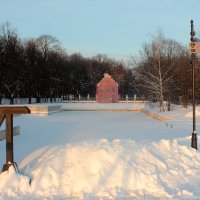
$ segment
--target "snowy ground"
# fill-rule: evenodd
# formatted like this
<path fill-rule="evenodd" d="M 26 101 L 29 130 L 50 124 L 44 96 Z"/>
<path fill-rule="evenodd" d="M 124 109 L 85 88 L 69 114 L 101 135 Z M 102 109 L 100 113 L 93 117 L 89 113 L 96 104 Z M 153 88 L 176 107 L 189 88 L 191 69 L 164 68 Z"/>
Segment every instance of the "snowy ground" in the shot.
<path fill-rule="evenodd" d="M 196 199 L 200 199 L 200 193 L 199 189 L 200 179 L 200 153 L 190 147 L 192 124 L 191 109 L 176 109 L 173 111 L 164 113 L 164 115 L 170 116 L 173 120 L 165 121 L 157 121 L 140 112 L 110 111 L 65 111 L 46 116 L 44 115 L 26 115 L 15 117 L 14 121 L 15 125 L 19 125 L 21 130 L 20 135 L 14 138 L 15 150 L 15 160 L 18 164 L 21 175 L 16 175 L 13 169 L 0 175 L 0 199 L 18 199 L 23 200 L 27 199 L 34 200 L 44 199 L 48 200 L 73 199 L 85 199 L 89 200 L 102 199 Z M 0 141 L 0 167 L 5 163 L 5 141 Z M 74 107 L 81 108 L 81 104 L 64 104 L 63 107 Z M 199 113 L 197 108 L 197 132 L 200 132 Z M 89 107 L 96 108 L 94 104 L 82 104 L 83 108 Z M 134 104 L 125 104 L 124 107 L 134 107 Z M 32 178 L 32 183 L 30 187 L 28 177 Z M 99 109 L 103 105 L 96 105 Z M 117 103 L 116 108 L 121 107 Z M 113 107 L 114 104 L 107 105 Z"/>

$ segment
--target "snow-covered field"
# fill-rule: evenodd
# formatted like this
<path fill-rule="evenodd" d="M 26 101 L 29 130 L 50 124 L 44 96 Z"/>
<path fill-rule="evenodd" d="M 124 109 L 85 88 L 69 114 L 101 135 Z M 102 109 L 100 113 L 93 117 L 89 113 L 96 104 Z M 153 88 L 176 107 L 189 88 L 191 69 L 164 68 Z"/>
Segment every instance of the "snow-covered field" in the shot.
<path fill-rule="evenodd" d="M 200 192 L 199 188 L 200 182 L 200 153 L 190 147 L 191 134 L 192 130 L 192 118 L 191 109 L 185 109 L 177 108 L 173 111 L 164 113 L 164 115 L 170 116 L 172 119 L 168 121 L 158 121 L 140 112 L 122 111 L 66 111 L 49 115 L 23 115 L 14 118 L 14 124 L 20 126 L 21 134 L 14 138 L 15 160 L 18 164 L 20 174 L 16 174 L 12 168 L 0 175 L 0 199 L 40 200 L 83 199 L 93 200 L 98 199 L 148 199 L 200 199 Z M 0 141 L 0 168 L 5 162 L 5 141 Z M 75 106 L 80 109 L 81 104 L 64 104 L 61 106 L 69 109 Z M 199 113 L 197 108 L 197 132 L 200 132 Z M 91 107 L 95 109 L 95 104 L 82 104 L 83 108 Z M 134 104 L 124 104 L 125 107 L 134 107 Z M 107 107 L 115 105 L 119 109 L 118 104 L 108 104 Z M 29 186 L 29 177 L 32 181 Z M 103 106 L 96 105 L 98 108 Z"/>

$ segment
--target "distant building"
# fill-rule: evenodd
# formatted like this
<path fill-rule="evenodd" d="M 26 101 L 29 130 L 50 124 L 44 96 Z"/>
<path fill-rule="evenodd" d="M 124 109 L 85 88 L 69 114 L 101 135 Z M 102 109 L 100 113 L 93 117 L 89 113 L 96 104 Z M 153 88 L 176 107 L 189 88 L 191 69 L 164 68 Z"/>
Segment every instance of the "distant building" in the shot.
<path fill-rule="evenodd" d="M 96 91 L 96 99 L 97 103 L 117 103 L 119 102 L 118 98 L 118 85 L 112 78 L 109 74 L 104 74 L 104 78 L 97 84 Z"/>

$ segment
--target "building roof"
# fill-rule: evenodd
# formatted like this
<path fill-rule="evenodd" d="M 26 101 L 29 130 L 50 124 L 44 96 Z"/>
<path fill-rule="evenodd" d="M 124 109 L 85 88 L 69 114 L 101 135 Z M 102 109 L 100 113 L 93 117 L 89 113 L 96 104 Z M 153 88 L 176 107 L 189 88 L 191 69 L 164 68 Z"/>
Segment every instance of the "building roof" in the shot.
<path fill-rule="evenodd" d="M 99 85 L 100 84 L 106 80 L 110 79 L 110 81 L 111 79 L 113 83 L 114 82 L 118 87 L 118 83 L 107 73 L 104 73 L 104 76 L 101 80 L 97 85 L 98 87 Z"/>

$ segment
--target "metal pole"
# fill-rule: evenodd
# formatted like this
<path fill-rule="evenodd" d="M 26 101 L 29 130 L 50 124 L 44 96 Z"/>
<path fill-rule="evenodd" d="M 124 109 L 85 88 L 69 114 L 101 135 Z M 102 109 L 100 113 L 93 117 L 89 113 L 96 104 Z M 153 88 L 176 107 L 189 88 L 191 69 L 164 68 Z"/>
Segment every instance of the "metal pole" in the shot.
<path fill-rule="evenodd" d="M 191 57 L 192 73 L 192 96 L 193 112 L 193 129 L 191 141 L 191 147 L 197 149 L 197 141 L 196 124 L 196 119 L 195 106 L 196 102 L 195 97 L 195 62 L 194 64 L 196 56 L 194 53 L 191 53 Z M 193 20 L 191 20 L 191 33 L 190 31 L 191 38 L 191 42 L 195 42 L 194 35 L 195 37 L 195 33 L 193 24 Z"/>

